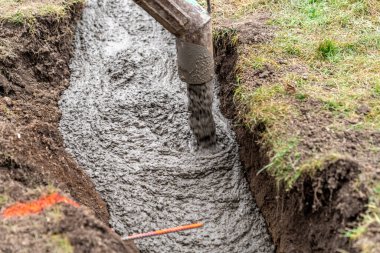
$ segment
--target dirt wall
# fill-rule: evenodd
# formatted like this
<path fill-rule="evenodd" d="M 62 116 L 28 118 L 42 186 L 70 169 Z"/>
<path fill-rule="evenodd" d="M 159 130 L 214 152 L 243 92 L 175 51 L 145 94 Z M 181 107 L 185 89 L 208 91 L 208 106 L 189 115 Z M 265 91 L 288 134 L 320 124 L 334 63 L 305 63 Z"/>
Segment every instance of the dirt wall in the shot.
<path fill-rule="evenodd" d="M 33 172 L 26 180 L 33 181 L 42 181 L 46 184 L 52 182 L 68 192 L 81 203 L 91 208 L 101 220 L 108 223 L 108 213 L 105 203 L 96 192 L 92 183 L 68 153 L 64 150 L 62 137 L 58 129 L 60 113 L 57 103 L 61 93 L 68 85 L 70 74 L 68 64 L 73 51 L 72 43 L 76 21 L 80 16 L 82 6 L 76 5 L 65 18 L 48 17 L 38 18 L 34 23 L 21 25 L 6 23 L 0 24 L 0 38 L 2 43 L 7 46 L 3 49 L 4 53 L 0 59 L 0 90 L 1 94 L 0 101 L 2 111 L 1 116 L 1 123 L 2 135 L 0 139 L 0 147 L 4 168 L 9 161 L 18 167 Z"/>
<path fill-rule="evenodd" d="M 237 44 L 232 43 L 229 36 L 225 32 L 225 36 L 218 37 L 215 42 L 215 49 L 216 69 L 221 86 L 220 92 L 221 108 L 225 116 L 233 121 L 233 126 L 239 145 L 239 152 L 241 160 L 246 171 L 252 193 L 265 219 L 278 253 L 336 252 L 340 250 L 355 252 L 350 241 L 342 236 L 342 231 L 348 223 L 354 221 L 364 209 L 367 198 L 355 190 L 354 182 L 359 172 L 358 165 L 355 161 L 340 159 L 326 166 L 325 170 L 312 177 L 305 176 L 298 181 L 292 190 L 286 191 L 272 176 L 265 172 L 256 173 L 270 161 L 267 155 L 268 148 L 263 145 L 260 139 L 261 133 L 265 131 L 265 125 L 259 125 L 254 129 L 248 129 L 240 122 L 237 116 L 237 109 L 234 103 L 233 96 L 236 85 L 235 68 L 238 57 Z M 245 42 L 243 33 L 239 40 Z M 258 38 L 263 37 L 257 33 Z"/>
<path fill-rule="evenodd" d="M 0 21 L 0 176 L 0 209 L 19 201 L 24 201 L 46 194 L 43 189 L 57 188 L 61 191 L 69 194 L 84 207 L 78 209 L 64 206 L 49 210 L 29 218 L 1 219 L 0 234 L 1 234 L 0 251 L 15 252 L 27 249 L 31 252 L 35 249 L 51 252 L 53 246 L 63 246 L 76 252 L 137 252 L 133 245 L 126 245 L 115 232 L 108 228 L 109 216 L 106 203 L 102 200 L 89 178 L 70 155 L 65 151 L 58 125 L 61 115 L 58 106 L 58 101 L 63 90 L 68 87 L 70 74 L 69 64 L 73 51 L 73 40 L 77 21 L 81 15 L 83 6 L 79 3 L 70 6 L 65 16 L 51 16 L 36 17 L 22 24 L 18 24 Z M 51 211 L 56 219 L 56 224 L 49 217 Z M 24 228 L 20 230 L 8 230 L 14 228 Z M 56 241 L 58 245 L 50 245 Z M 23 242 L 19 244 L 22 236 Z"/>

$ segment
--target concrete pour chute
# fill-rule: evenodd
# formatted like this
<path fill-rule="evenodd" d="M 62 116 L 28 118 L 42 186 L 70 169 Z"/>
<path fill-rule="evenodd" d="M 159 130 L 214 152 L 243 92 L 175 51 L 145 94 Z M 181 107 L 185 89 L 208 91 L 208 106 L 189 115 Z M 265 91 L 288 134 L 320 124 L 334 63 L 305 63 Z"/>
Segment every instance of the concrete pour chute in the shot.
<path fill-rule="evenodd" d="M 111 217 L 110 224 L 121 235 L 143 232 L 195 222 L 204 222 L 205 226 L 200 229 L 135 241 L 142 252 L 261 252 L 274 252 L 262 217 L 252 198 L 239 160 L 237 144 L 228 123 L 219 111 L 216 98 L 213 110 L 216 125 L 217 145 L 211 149 L 197 149 L 188 123 L 187 87 L 177 76 L 175 38 L 171 35 L 131 0 L 89 0 L 76 34 L 75 53 L 71 65 L 71 85 L 63 95 L 60 104 L 62 115 L 60 126 L 67 148 L 91 177 L 102 196 L 108 203 Z"/>

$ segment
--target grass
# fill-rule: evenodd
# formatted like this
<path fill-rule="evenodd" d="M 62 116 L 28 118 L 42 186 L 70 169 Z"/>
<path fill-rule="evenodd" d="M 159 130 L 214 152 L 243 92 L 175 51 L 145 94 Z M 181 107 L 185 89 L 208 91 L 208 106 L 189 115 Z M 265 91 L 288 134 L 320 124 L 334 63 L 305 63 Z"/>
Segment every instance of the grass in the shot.
<path fill-rule="evenodd" d="M 293 176 L 285 176 L 291 171 L 298 175 L 302 171 L 303 159 L 296 159 L 297 146 L 293 147 L 293 140 L 305 138 L 302 134 L 291 132 L 286 126 L 298 118 L 301 108 L 311 103 L 319 105 L 313 112 L 317 114 L 323 112 L 334 118 L 333 129 L 348 130 L 347 122 L 354 122 L 351 128 L 360 131 L 380 131 L 380 34 L 377 29 L 380 25 L 380 2 L 373 0 L 288 0 L 274 1 L 246 0 L 215 0 L 213 6 L 215 23 L 222 19 L 241 20 L 255 12 L 269 11 L 272 15 L 267 24 L 277 27 L 273 41 L 250 45 L 241 45 L 239 52 L 240 56 L 237 68 L 237 78 L 239 85 L 235 93 L 235 100 L 239 107 L 240 117 L 248 127 L 253 128 L 259 124 L 265 124 L 266 132 L 263 137 L 266 143 L 272 146 L 270 166 L 265 167 L 280 181 L 284 181 L 290 187 L 294 183 Z M 258 88 L 250 81 L 253 72 L 265 69 L 268 65 L 281 75 L 274 81 L 268 82 Z M 359 110 L 364 107 L 371 109 L 363 115 Z M 302 67 L 302 71 L 289 71 L 289 65 L 294 69 Z M 318 160 L 322 153 L 317 153 L 314 158 Z M 278 62 L 285 61 L 285 65 Z M 290 147 L 293 151 L 287 151 Z M 331 150 L 326 153 L 335 152 Z"/>
<path fill-rule="evenodd" d="M 321 57 L 323 59 L 327 60 L 332 59 L 338 54 L 339 48 L 337 45 L 338 44 L 334 41 L 329 39 L 325 39 L 319 44 L 317 48 L 317 52 Z M 300 56 L 301 54 L 301 49 L 299 55 Z"/>
<path fill-rule="evenodd" d="M 325 148 L 321 150 L 316 149 L 306 154 L 301 145 L 309 140 L 310 136 L 294 123 L 300 123 L 302 111 L 306 110 L 314 118 L 330 118 L 328 125 L 315 125 L 319 128 L 331 129 L 336 133 L 354 132 L 361 133 L 364 138 L 374 132 L 380 133 L 380 2 L 376 0 L 213 0 L 213 13 L 215 25 L 224 24 L 224 19 L 239 21 L 243 20 L 255 13 L 272 13 L 264 25 L 276 27 L 274 40 L 262 43 L 242 44 L 238 46 L 239 58 L 236 69 L 237 88 L 235 89 L 234 100 L 237 106 L 239 119 L 250 129 L 255 129 L 261 125 L 265 125 L 265 132 L 261 134 L 262 144 L 268 147 L 270 162 L 259 172 L 266 171 L 275 177 L 279 185 L 284 185 L 289 191 L 304 174 L 312 175 L 339 159 L 349 158 L 352 154 L 338 151 L 344 144 L 338 141 L 332 144 L 322 139 Z M 376 228 L 380 232 L 380 186 L 372 174 L 362 181 L 370 190 L 370 202 L 361 222 L 344 234 L 357 242 L 364 253 L 376 252 L 378 246 L 367 240 Z M 372 157 L 379 156 L 380 144 L 357 140 L 364 144 L 361 151 Z M 257 74 L 270 68 L 276 75 L 257 83 Z M 380 164 L 372 164 L 376 170 Z"/>
<path fill-rule="evenodd" d="M 74 249 L 69 240 L 65 235 L 61 234 L 56 234 L 51 236 L 51 240 L 54 247 L 54 252 L 59 253 L 73 253 L 74 251 Z"/>
<path fill-rule="evenodd" d="M 53 1 L 45 0 L 0 0 L 0 21 L 13 23 L 18 25 L 27 24 L 33 24 L 37 16 L 50 16 L 54 17 L 58 19 L 65 17 L 70 6 L 77 3 L 83 3 L 85 0 L 51 0 Z"/>
<path fill-rule="evenodd" d="M 217 31 L 215 30 L 213 30 L 213 39 L 214 41 L 226 43 L 227 42 L 232 46 L 237 46 L 238 42 L 238 39 L 237 30 L 232 28 L 224 28 Z M 228 45 L 223 45 L 223 47 L 226 47 Z"/>
<path fill-rule="evenodd" d="M 0 209 L 6 204 L 8 203 L 9 199 L 9 197 L 8 196 L 4 194 L 0 194 Z"/>
<path fill-rule="evenodd" d="M 274 176 L 278 179 L 277 182 L 286 182 L 286 187 L 289 188 L 291 184 L 299 175 L 297 171 L 295 166 L 297 162 L 298 162 L 300 158 L 300 154 L 296 150 L 299 139 L 292 139 L 288 141 L 278 141 L 273 145 L 271 153 L 272 153 L 271 159 L 269 163 L 258 172 L 259 173 L 265 170 L 272 171 Z"/>
<path fill-rule="evenodd" d="M 46 217 L 47 221 L 52 221 L 57 224 L 63 219 L 64 214 L 62 213 L 60 205 L 55 205 L 57 206 L 50 207 L 46 212 Z"/>
<path fill-rule="evenodd" d="M 361 249 L 361 253 L 375 253 L 378 249 L 378 245 L 376 244 L 376 240 L 372 240 L 368 239 L 374 236 L 379 233 L 380 229 L 380 208 L 379 210 L 380 202 L 380 182 L 374 182 L 370 188 L 371 190 L 370 199 L 367 210 L 362 216 L 361 222 L 355 227 L 346 231 L 344 236 L 352 240 L 356 241 L 356 246 Z"/>

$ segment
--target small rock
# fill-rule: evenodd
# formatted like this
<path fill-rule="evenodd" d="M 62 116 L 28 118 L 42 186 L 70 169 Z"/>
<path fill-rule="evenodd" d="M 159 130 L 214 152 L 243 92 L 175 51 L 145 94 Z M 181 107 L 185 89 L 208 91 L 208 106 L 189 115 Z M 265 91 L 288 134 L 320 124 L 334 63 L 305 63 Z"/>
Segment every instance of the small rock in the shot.
<path fill-rule="evenodd" d="M 285 91 L 290 94 L 294 94 L 296 91 L 296 90 L 295 86 L 294 86 L 290 84 L 286 84 L 285 87 Z"/>
<path fill-rule="evenodd" d="M 265 78 L 269 76 L 270 74 L 270 72 L 266 70 L 267 71 L 264 71 L 261 73 L 259 75 L 260 78 Z"/>
<path fill-rule="evenodd" d="M 347 119 L 347 122 L 350 124 L 355 124 L 359 123 L 359 120 L 355 118 L 349 118 L 351 119 Z"/>
<path fill-rule="evenodd" d="M 7 97 L 4 97 L 3 99 L 6 105 L 8 106 L 12 106 L 13 103 L 11 98 Z"/>

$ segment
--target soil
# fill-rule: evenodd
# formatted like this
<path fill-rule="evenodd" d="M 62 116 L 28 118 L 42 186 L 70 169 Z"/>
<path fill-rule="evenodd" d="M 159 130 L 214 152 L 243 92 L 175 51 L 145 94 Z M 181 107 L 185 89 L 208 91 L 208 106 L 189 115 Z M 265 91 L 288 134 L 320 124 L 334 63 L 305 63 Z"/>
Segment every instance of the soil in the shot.
<path fill-rule="evenodd" d="M 100 252 L 137 252 L 130 249 L 121 250 L 124 246 L 120 238 L 107 227 L 109 216 L 106 204 L 96 191 L 92 182 L 71 156 L 64 149 L 63 140 L 58 128 L 59 120 L 61 116 L 58 106 L 58 100 L 63 90 L 68 86 L 70 73 L 68 65 L 73 52 L 72 44 L 76 22 L 81 15 L 82 5 L 74 4 L 67 16 L 61 18 L 53 17 L 37 17 L 34 23 L 19 25 L 4 22 L 0 22 L 0 127 L 1 131 L 0 142 L 0 173 L 2 177 L 0 181 L 0 194 L 4 198 L 19 201 L 25 200 L 23 192 L 35 192 L 38 188 L 52 185 L 69 194 L 84 207 L 77 210 L 69 207 L 63 207 L 63 218 L 57 226 L 53 224 L 46 224 L 44 216 L 35 215 L 31 218 L 5 221 L 1 220 L 1 236 L 6 237 L 1 239 L 0 252 L 20 252 L 17 247 L 30 247 L 29 251 L 40 252 L 46 246 L 45 252 L 52 252 L 49 247 L 37 240 L 39 236 L 60 232 L 65 233 L 74 247 L 76 252 L 88 252 L 88 248 L 92 247 Z M 18 185 L 17 190 L 10 192 L 10 196 L 4 195 L 8 184 Z M 14 233 L 10 232 L 13 227 L 21 228 Z M 29 231 L 29 226 L 35 228 L 35 232 Z M 25 236 L 20 244 L 20 234 Z M 96 220 L 92 213 L 96 215 L 101 221 Z"/>
<path fill-rule="evenodd" d="M 298 180 L 295 187 L 289 191 L 277 183 L 273 177 L 266 172 L 256 173 L 270 161 L 267 154 L 270 147 L 265 146 L 260 138 L 265 130 L 265 125 L 258 125 L 253 129 L 245 128 L 238 118 L 236 105 L 233 100 L 233 94 L 235 86 L 235 68 L 238 57 L 238 46 L 232 44 L 227 35 L 215 42 L 217 71 L 221 86 L 220 95 L 222 112 L 228 118 L 234 121 L 233 125 L 240 148 L 239 152 L 243 165 L 246 170 L 252 193 L 266 221 L 276 247 L 276 252 L 282 253 L 329 252 L 337 252 L 341 250 L 356 252 L 347 238 L 343 238 L 340 233 L 351 222 L 355 221 L 364 210 L 367 202 L 366 191 L 363 186 L 357 183 L 359 175 L 378 162 L 379 157 L 365 151 L 361 147 L 379 140 L 378 133 L 368 133 L 358 136 L 358 133 L 348 131 L 336 134 L 326 130 L 330 118 L 322 114 L 311 114 L 310 107 L 302 108 L 305 116 L 295 123 L 298 129 L 311 137 L 301 144 L 303 156 L 308 157 L 315 149 L 324 150 L 330 150 L 329 145 L 351 155 L 324 165 L 325 169 L 312 176 L 305 176 Z M 220 28 L 233 27 L 238 31 L 240 45 L 244 43 L 270 42 L 272 28 L 267 26 L 265 20 L 268 15 L 259 14 L 240 24 L 225 24 Z M 245 80 L 251 80 L 253 87 L 275 80 L 280 73 L 275 73 L 268 65 L 266 74 L 253 72 L 251 76 L 244 76 Z M 254 39 L 247 39 L 247 30 L 255 30 Z M 302 71 L 302 68 L 295 68 L 294 71 Z"/>
<path fill-rule="evenodd" d="M 58 123 L 61 115 L 58 106 L 58 100 L 62 91 L 67 87 L 70 74 L 68 64 L 73 51 L 72 44 L 75 25 L 81 11 L 74 9 L 69 17 L 59 20 L 52 17 L 40 18 L 32 29 L 29 25 L 19 26 L 6 23 L 1 23 L 0 38 L 8 42 L 10 54 L 0 60 L 0 82 L 1 126 L 2 134 L 0 142 L 1 155 L 7 157 L 18 167 L 34 172 L 39 177 L 27 179 L 58 184 L 61 189 L 67 191 L 78 201 L 94 210 L 99 218 L 105 222 L 109 219 L 105 203 L 96 192 L 93 184 L 63 147 L 63 140 L 58 128 Z"/>
<path fill-rule="evenodd" d="M 2 219 L 0 223 L 0 252 L 4 252 L 8 253 L 15 252 L 120 252 L 136 252 L 134 246 L 123 242 L 118 235 L 114 232 L 106 225 L 95 217 L 93 212 L 84 206 L 79 208 L 64 204 L 58 204 L 54 206 L 46 209 L 42 213 L 23 217 Z M 23 183 L 12 179 L 6 170 L 0 170 L 0 177 L 1 184 L 0 193 L 2 197 L 0 208 L 18 201 L 27 201 L 34 200 L 48 193 L 53 190 L 51 186 L 46 186 L 34 183 L 33 186 L 28 186 Z M 31 176 L 29 172 L 16 171 L 19 169 L 14 169 L 19 178 Z"/>

